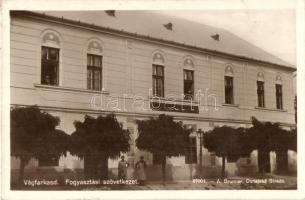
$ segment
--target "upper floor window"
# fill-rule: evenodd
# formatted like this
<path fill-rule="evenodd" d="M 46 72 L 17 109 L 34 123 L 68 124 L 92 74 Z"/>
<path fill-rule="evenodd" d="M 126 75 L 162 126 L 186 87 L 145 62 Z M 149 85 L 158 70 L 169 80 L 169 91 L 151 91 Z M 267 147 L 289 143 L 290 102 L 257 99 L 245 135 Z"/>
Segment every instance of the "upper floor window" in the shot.
<path fill-rule="evenodd" d="M 92 90 L 98 90 L 98 91 L 102 90 L 102 76 L 103 68 L 102 45 L 100 40 L 96 39 L 90 39 L 88 43 L 87 44 L 87 89 Z"/>
<path fill-rule="evenodd" d="M 225 88 L 225 103 L 228 104 L 234 104 L 234 99 L 233 82 L 233 72 L 232 65 L 231 67 L 230 65 L 226 67 L 224 80 Z"/>
<path fill-rule="evenodd" d="M 258 72 L 257 77 L 257 95 L 258 103 L 258 107 L 265 107 L 265 101 L 264 84 L 264 76 L 263 72 Z"/>
<path fill-rule="evenodd" d="M 282 79 L 281 75 L 277 75 L 276 78 L 276 83 L 275 87 L 276 93 L 276 108 L 279 109 L 283 109 L 283 101 L 282 86 Z"/>
<path fill-rule="evenodd" d="M 187 99 L 193 99 L 194 95 L 194 71 L 190 70 L 184 70 L 184 98 Z"/>
<path fill-rule="evenodd" d="M 155 65 L 154 63 L 153 68 L 153 95 L 155 96 L 164 97 L 164 67 L 160 65 Z"/>
<path fill-rule="evenodd" d="M 92 90 L 101 90 L 102 86 L 102 56 L 97 55 L 87 54 L 87 89 Z"/>
<path fill-rule="evenodd" d="M 52 85 L 56 86 L 59 85 L 59 49 L 55 48 L 42 46 L 41 52 L 41 84 Z"/>
<path fill-rule="evenodd" d="M 41 84 L 58 86 L 59 84 L 59 75 L 60 53 L 60 41 L 59 36 L 56 32 L 49 30 L 45 31 L 42 36 L 41 58 Z"/>
<path fill-rule="evenodd" d="M 164 58 L 161 52 L 159 51 L 157 51 L 157 52 L 153 54 L 153 63 L 152 67 L 153 67 L 152 71 L 153 87 L 153 95 L 156 96 L 160 97 L 164 97 Z"/>
<path fill-rule="evenodd" d="M 258 107 L 265 107 L 265 103 L 264 88 L 264 82 L 262 81 L 257 81 L 257 91 L 258 103 Z"/>
<path fill-rule="evenodd" d="M 225 76 L 225 103 L 228 104 L 234 104 L 233 91 L 233 77 L 227 76 Z"/>
<path fill-rule="evenodd" d="M 276 108 L 279 109 L 283 109 L 282 93 L 282 86 L 281 84 L 277 84 L 275 85 L 276 89 Z"/>

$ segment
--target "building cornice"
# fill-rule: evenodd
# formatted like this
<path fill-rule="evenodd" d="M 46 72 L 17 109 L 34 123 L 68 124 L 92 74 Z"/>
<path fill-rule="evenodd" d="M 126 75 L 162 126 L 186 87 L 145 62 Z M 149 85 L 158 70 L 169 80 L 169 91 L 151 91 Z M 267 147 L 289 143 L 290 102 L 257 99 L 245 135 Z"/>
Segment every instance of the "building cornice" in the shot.
<path fill-rule="evenodd" d="M 233 58 L 241 62 L 247 62 L 268 67 L 273 66 L 279 67 L 286 70 L 293 72 L 297 70 L 290 66 L 282 65 L 252 58 L 227 53 L 208 49 L 177 42 L 168 40 L 165 40 L 161 38 L 156 38 L 135 33 L 131 33 L 123 30 L 119 30 L 100 26 L 83 22 L 73 20 L 69 19 L 52 16 L 34 12 L 30 11 L 11 11 L 11 16 L 18 16 L 27 17 L 33 19 L 46 21 L 73 27 L 78 28 L 85 29 L 93 31 L 127 38 L 156 44 L 161 45 L 177 48 L 183 49 L 189 51 L 201 53 L 212 56 L 215 56 L 228 59 L 232 59 Z"/>

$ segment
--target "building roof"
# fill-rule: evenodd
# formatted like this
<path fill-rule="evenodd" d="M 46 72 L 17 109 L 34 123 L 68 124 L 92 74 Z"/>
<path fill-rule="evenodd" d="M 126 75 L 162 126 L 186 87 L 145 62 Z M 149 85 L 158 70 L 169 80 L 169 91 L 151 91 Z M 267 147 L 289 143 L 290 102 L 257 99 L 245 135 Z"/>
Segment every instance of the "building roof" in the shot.
<path fill-rule="evenodd" d="M 295 67 L 277 57 L 246 41 L 230 32 L 220 28 L 213 27 L 187 20 L 168 16 L 147 11 L 117 11 L 113 12 L 97 11 L 49 11 L 47 12 L 43 11 L 39 13 L 75 21 L 80 21 L 80 23 L 93 24 L 96 26 L 102 27 L 113 30 L 135 34 L 149 38 L 153 38 L 174 43 L 190 46 L 213 52 L 236 56 L 245 59 L 253 60 L 265 63 L 269 63 L 295 69 Z"/>

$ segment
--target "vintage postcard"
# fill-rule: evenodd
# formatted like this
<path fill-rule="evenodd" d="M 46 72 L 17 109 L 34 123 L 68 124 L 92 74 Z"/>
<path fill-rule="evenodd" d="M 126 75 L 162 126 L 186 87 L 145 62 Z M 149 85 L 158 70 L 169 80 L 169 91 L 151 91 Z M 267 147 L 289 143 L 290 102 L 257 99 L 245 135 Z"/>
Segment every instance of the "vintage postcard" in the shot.
<path fill-rule="evenodd" d="M 302 1 L 283 1 L 277 4 L 274 0 L 260 6 L 258 1 L 236 2 L 231 7 L 222 1 L 214 4 L 203 1 L 157 1 L 151 2 L 137 1 L 123 2 L 71 1 L 59 2 L 31 1 L 26 5 L 18 1 L 2 1 L 3 29 L 3 77 L 2 162 L 2 194 L 4 199 L 25 198 L 79 199 L 136 198 L 154 199 L 171 198 L 179 199 L 234 198 L 227 192 L 234 192 L 236 198 L 301 198 L 303 172 L 298 171 L 299 159 L 298 153 L 303 152 L 298 149 L 299 137 L 298 119 L 297 70 L 299 66 L 297 41 L 302 37 L 297 34 L 299 19 L 302 13 L 298 6 L 304 6 Z M 251 196 L 236 196 L 240 194 L 258 194 Z"/>

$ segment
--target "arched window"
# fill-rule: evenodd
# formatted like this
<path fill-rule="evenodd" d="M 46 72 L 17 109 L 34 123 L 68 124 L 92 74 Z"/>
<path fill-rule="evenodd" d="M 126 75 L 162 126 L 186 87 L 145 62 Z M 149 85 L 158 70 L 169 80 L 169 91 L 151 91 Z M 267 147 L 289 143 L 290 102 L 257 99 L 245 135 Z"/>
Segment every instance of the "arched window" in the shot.
<path fill-rule="evenodd" d="M 182 64 L 184 64 L 184 68 L 193 69 L 194 69 L 194 63 L 192 57 L 188 56 L 184 59 L 184 63 Z"/>
<path fill-rule="evenodd" d="M 281 75 L 277 75 L 276 78 L 276 84 L 282 85 L 282 79 Z"/>
<path fill-rule="evenodd" d="M 54 31 L 48 30 L 42 34 L 41 59 L 41 84 L 58 86 L 59 84 L 59 75 L 60 55 L 60 39 L 59 34 Z"/>
<path fill-rule="evenodd" d="M 184 89 L 184 99 L 186 99 L 190 100 L 194 98 L 194 64 L 192 59 L 190 58 L 192 57 L 189 57 L 185 58 L 183 63 L 184 67 L 183 71 Z"/>
<path fill-rule="evenodd" d="M 232 65 L 228 65 L 225 69 L 224 83 L 225 87 L 225 103 L 228 104 L 234 104 L 234 94 L 233 75 L 233 69 Z"/>
<path fill-rule="evenodd" d="M 265 103 L 264 82 L 264 76 L 263 72 L 258 72 L 257 77 L 257 93 L 258 103 L 258 107 L 265 107 Z"/>
<path fill-rule="evenodd" d="M 283 101 L 282 86 L 282 79 L 280 75 L 277 75 L 276 78 L 275 91 L 276 89 L 276 108 L 282 110 L 283 108 Z"/>
<path fill-rule="evenodd" d="M 102 90 L 102 74 L 103 62 L 102 51 L 103 53 L 102 45 L 100 41 L 96 39 L 91 39 L 87 44 L 87 89 L 92 90 Z"/>
<path fill-rule="evenodd" d="M 164 56 L 159 52 L 157 52 L 153 54 L 153 65 L 152 63 L 153 71 L 152 75 L 153 83 L 153 95 L 156 96 L 160 97 L 164 97 Z"/>

